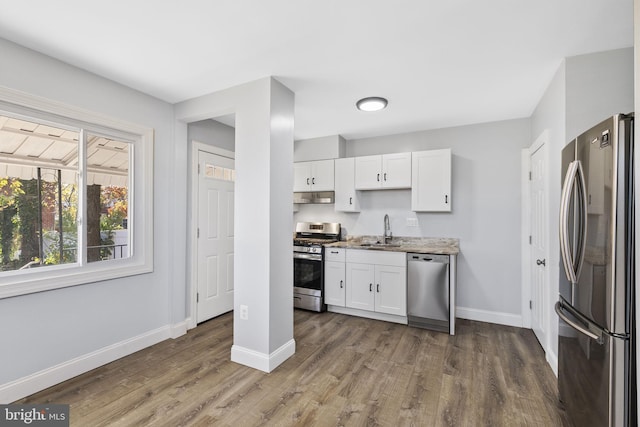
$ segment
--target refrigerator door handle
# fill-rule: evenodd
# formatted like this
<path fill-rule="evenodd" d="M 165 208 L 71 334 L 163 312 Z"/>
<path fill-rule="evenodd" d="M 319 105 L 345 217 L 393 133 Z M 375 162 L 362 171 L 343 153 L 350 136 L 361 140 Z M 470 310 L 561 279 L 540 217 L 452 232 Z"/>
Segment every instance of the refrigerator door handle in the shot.
<path fill-rule="evenodd" d="M 585 221 L 587 205 L 585 180 L 583 170 L 580 161 L 573 161 L 569 165 L 565 178 L 562 190 L 560 209 L 560 223 L 559 227 L 560 247 L 565 273 L 569 282 L 573 284 L 577 283 L 583 262 L 585 249 L 584 238 L 586 234 L 586 221 Z M 580 214 L 580 225 L 581 231 L 579 237 L 577 251 L 577 258 L 573 259 L 572 249 L 569 242 L 569 222 L 571 197 L 573 193 L 575 187 L 580 198 L 579 201 L 582 211 Z"/>
<path fill-rule="evenodd" d="M 558 316 L 574 329 L 594 340 L 599 344 L 603 344 L 604 342 L 603 336 L 607 332 L 573 309 L 570 305 L 564 304 L 562 299 L 557 301 L 554 308 Z M 564 309 L 574 317 L 579 320 L 580 323 L 576 322 L 568 317 L 564 312 Z"/>
<path fill-rule="evenodd" d="M 587 226 L 587 218 L 588 196 L 583 167 L 581 161 L 576 161 L 577 165 L 577 171 L 576 175 L 577 179 L 577 190 L 579 197 L 578 203 L 580 203 L 581 212 L 580 215 L 580 229 L 579 238 L 577 242 L 578 247 L 577 250 L 577 260 L 574 260 L 575 264 L 574 265 L 576 281 L 577 282 L 580 275 L 584 260 L 586 246 Z"/>
<path fill-rule="evenodd" d="M 575 161 L 570 163 L 566 174 L 561 194 L 560 209 L 560 222 L 559 227 L 560 249 L 564 268 L 567 279 L 571 284 L 576 283 L 575 271 L 570 266 L 574 265 L 571 256 L 571 249 L 568 244 L 569 240 L 569 234 L 568 230 L 569 224 L 569 206 L 571 198 L 572 190 L 574 187 L 575 178 L 577 171 L 577 164 Z"/>

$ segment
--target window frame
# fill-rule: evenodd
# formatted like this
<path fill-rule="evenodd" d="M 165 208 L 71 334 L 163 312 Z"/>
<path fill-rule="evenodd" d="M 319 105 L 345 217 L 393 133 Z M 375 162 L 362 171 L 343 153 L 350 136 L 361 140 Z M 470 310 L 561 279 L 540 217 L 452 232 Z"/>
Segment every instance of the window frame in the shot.
<path fill-rule="evenodd" d="M 82 222 L 79 238 L 79 253 L 84 254 L 74 263 L 54 265 L 35 269 L 9 271 L 0 273 L 0 299 L 142 274 L 153 272 L 153 167 L 154 131 L 150 128 L 76 107 L 6 88 L 0 87 L 0 110 L 19 116 L 29 117 L 64 126 L 74 127 L 80 129 L 79 147 L 80 164 L 85 166 L 86 133 L 94 133 L 112 136 L 131 143 L 129 156 L 130 160 L 128 222 L 130 245 L 128 258 L 115 259 L 86 263 L 85 221 Z M 86 218 L 84 202 L 86 198 L 86 167 L 82 167 L 79 173 L 79 186 L 83 193 L 80 209 L 83 213 L 82 218 Z"/>

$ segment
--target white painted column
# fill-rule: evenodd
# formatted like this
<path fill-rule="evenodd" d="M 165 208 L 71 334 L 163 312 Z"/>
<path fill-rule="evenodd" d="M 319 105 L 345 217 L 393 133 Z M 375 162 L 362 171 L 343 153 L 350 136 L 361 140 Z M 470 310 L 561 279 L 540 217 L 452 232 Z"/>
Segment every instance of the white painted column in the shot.
<path fill-rule="evenodd" d="M 191 122 L 235 112 L 236 122 L 235 161 L 236 169 L 234 231 L 235 236 L 234 283 L 234 341 L 231 351 L 231 360 L 267 372 L 271 371 L 295 352 L 295 342 L 293 338 L 293 271 L 292 250 L 293 214 L 292 210 L 294 93 L 272 78 L 267 78 L 180 103 L 175 106 L 176 120 L 183 122 Z M 246 311 L 246 319 L 240 317 Z"/>
<path fill-rule="evenodd" d="M 292 205 L 293 143 L 293 125 L 294 97 L 292 92 L 274 79 L 259 81 L 252 101 L 237 111 L 236 120 L 236 224 L 234 318 L 234 341 L 230 360 L 268 372 L 272 370 L 295 352 L 295 343 L 293 339 L 293 290 L 292 241 L 293 219 Z M 247 312 L 246 320 L 240 315 Z"/>

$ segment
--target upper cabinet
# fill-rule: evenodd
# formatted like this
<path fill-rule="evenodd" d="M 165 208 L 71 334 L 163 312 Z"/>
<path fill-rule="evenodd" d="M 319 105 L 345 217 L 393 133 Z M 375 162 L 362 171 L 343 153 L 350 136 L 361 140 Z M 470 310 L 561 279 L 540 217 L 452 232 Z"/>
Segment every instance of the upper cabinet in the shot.
<path fill-rule="evenodd" d="M 300 162 L 294 163 L 294 192 L 325 191 L 334 191 L 334 160 L 327 160 Z"/>
<path fill-rule="evenodd" d="M 440 150 L 435 150 L 416 152 L 412 152 L 412 193 L 412 211 L 451 212 L 451 149 L 442 149 Z"/>
<path fill-rule="evenodd" d="M 360 211 L 358 196 L 358 193 L 355 189 L 355 158 L 343 158 L 339 159 L 335 159 L 335 211 L 356 212 Z"/>
<path fill-rule="evenodd" d="M 391 154 L 357 157 L 355 159 L 355 190 L 391 189 L 410 188 L 412 183 L 411 176 L 411 153 L 396 153 Z"/>

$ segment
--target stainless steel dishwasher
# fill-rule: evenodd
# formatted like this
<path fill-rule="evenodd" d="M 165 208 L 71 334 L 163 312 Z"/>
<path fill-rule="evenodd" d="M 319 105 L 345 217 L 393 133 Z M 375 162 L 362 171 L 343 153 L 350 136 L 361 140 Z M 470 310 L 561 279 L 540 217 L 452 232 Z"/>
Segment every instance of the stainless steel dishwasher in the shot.
<path fill-rule="evenodd" d="M 449 255 L 443 255 L 412 253 L 407 253 L 407 260 L 407 313 L 409 326 L 413 326 L 446 332 L 450 332 L 450 286 Z"/>

